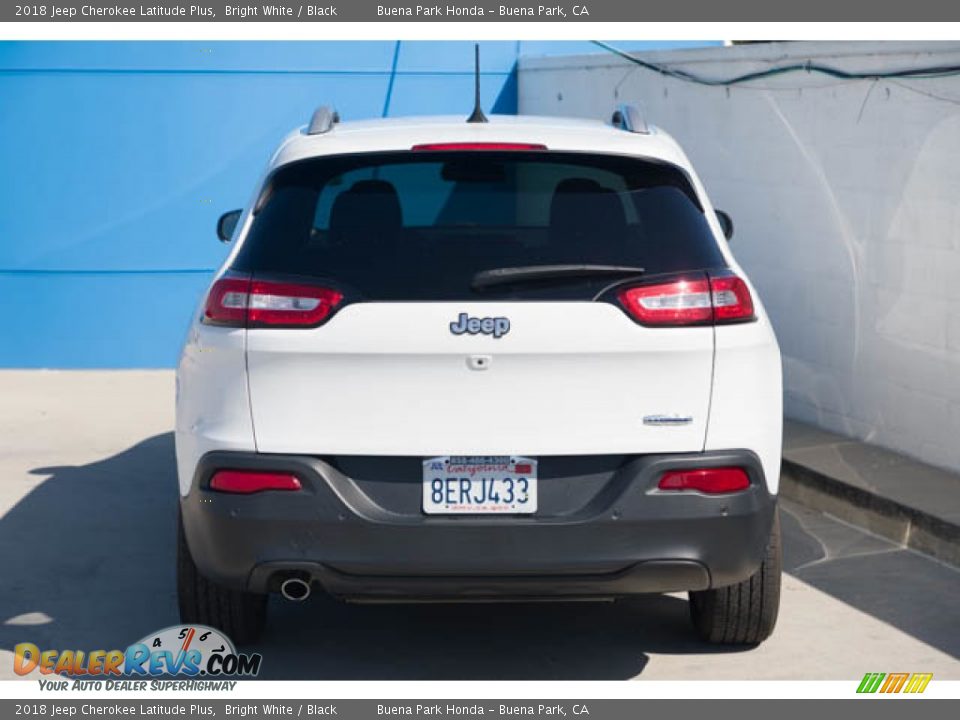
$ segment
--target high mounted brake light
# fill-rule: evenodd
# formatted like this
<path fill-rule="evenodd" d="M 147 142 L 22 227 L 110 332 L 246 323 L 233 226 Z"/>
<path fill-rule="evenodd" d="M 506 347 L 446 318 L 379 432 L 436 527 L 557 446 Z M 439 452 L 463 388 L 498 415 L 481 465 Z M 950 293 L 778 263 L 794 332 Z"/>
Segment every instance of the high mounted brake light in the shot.
<path fill-rule="evenodd" d="M 342 294 L 335 290 L 318 286 L 236 278 L 222 278 L 215 283 L 208 296 L 204 311 L 203 321 L 208 324 L 235 327 L 316 327 L 327 320 L 342 300 Z"/>
<path fill-rule="evenodd" d="M 456 142 L 452 143 L 434 143 L 413 145 L 411 151 L 434 151 L 438 152 L 449 151 L 530 151 L 547 150 L 546 146 L 542 144 L 494 142 Z"/>
<path fill-rule="evenodd" d="M 749 289 L 742 279 L 732 274 L 719 274 L 669 280 L 668 282 L 644 284 L 623 289 L 618 293 L 619 301 L 634 320 L 643 325 L 664 327 L 668 326 L 715 325 L 747 322 L 756 319 Z"/>

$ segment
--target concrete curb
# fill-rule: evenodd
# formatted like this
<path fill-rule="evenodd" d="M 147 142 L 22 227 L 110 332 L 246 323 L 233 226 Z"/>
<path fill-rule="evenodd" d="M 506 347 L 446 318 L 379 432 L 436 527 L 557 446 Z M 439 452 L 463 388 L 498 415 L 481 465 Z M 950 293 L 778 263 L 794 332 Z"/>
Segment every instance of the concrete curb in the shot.
<path fill-rule="evenodd" d="M 784 457 L 782 463 L 781 494 L 806 506 L 824 512 L 905 546 L 953 565 L 960 566 L 960 525 L 890 498 L 836 478 Z"/>

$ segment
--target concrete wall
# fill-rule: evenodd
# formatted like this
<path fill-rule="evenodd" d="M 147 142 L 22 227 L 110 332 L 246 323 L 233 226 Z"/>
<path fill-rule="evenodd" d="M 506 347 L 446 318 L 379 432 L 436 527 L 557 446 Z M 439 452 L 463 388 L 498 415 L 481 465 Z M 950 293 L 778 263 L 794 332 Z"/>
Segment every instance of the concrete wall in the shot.
<path fill-rule="evenodd" d="M 667 78 L 612 56 L 520 60 L 519 112 L 597 117 L 625 100 L 642 105 L 652 122 L 665 128 L 681 142 L 701 174 L 715 204 L 733 214 L 737 229 L 732 248 L 758 288 L 777 330 L 784 358 L 786 415 L 911 454 L 933 464 L 960 469 L 960 78 L 847 81 L 800 71 L 731 88 L 712 88 Z M 960 43 L 781 43 L 647 54 L 642 57 L 716 78 L 792 62 L 811 60 L 855 71 L 960 64 Z"/>

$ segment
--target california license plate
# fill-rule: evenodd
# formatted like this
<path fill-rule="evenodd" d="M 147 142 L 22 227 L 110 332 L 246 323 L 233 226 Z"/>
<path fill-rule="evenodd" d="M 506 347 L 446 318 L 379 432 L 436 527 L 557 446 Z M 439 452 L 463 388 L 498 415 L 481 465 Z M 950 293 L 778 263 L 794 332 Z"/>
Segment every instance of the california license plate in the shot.
<path fill-rule="evenodd" d="M 423 511 L 427 514 L 530 514 L 537 510 L 537 460 L 518 456 L 444 456 L 423 460 L 422 503 Z"/>

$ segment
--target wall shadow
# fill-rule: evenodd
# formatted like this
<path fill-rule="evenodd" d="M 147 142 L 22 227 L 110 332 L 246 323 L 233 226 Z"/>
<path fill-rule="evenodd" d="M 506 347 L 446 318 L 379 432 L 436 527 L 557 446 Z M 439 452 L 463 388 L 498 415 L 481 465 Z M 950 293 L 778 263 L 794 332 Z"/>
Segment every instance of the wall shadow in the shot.
<path fill-rule="evenodd" d="M 32 642 L 43 648 L 96 649 L 124 648 L 152 631 L 177 622 L 173 576 L 175 524 L 177 505 L 172 432 L 149 438 L 116 455 L 87 465 L 36 468 L 32 474 L 50 476 L 0 517 L 0 552 L 4 569 L 0 597 L 0 647 L 11 651 L 18 642 Z"/>

